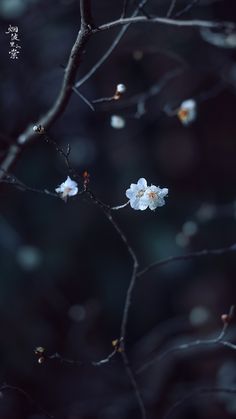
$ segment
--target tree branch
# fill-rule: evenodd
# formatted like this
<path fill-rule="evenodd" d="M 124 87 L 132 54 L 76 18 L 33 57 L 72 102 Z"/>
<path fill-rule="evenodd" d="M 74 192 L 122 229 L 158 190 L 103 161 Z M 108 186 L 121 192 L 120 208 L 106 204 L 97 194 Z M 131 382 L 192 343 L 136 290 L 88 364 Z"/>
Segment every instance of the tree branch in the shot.
<path fill-rule="evenodd" d="M 4 170 L 0 174 L 0 179 L 4 177 L 4 172 L 8 171 L 23 147 L 36 137 L 36 135 L 33 131 L 33 125 L 40 125 L 47 129 L 63 114 L 68 104 L 73 91 L 73 86 L 75 81 L 77 70 L 81 62 L 83 51 L 92 33 L 91 28 L 92 24 L 91 17 L 90 0 L 80 0 L 81 22 L 81 26 L 70 54 L 59 94 L 51 108 L 34 124 L 30 124 L 22 134 L 18 138 L 16 144 L 11 145 L 5 157 L 2 162 L 1 167 Z"/>
<path fill-rule="evenodd" d="M 236 252 L 236 243 L 232 245 L 225 248 L 215 249 L 210 250 L 206 249 L 200 251 L 189 253 L 185 255 L 177 256 L 171 256 L 167 258 L 157 261 L 149 265 L 148 266 L 137 273 L 137 277 L 140 277 L 144 275 L 153 269 L 162 266 L 166 265 L 170 263 L 187 260 L 189 260 L 205 256 L 213 256 L 226 254 L 232 252 Z"/>
<path fill-rule="evenodd" d="M 172 26 L 185 27 L 199 27 L 212 28 L 231 29 L 235 28 L 235 24 L 232 22 L 221 22 L 202 20 L 178 20 L 167 18 L 158 17 L 154 17 L 148 18 L 144 16 L 139 16 L 135 17 L 127 18 L 123 18 L 101 25 L 100 27 L 93 29 L 93 33 L 105 30 L 114 28 L 114 27 L 123 25 L 139 23 L 157 23 L 164 24 Z"/>
<path fill-rule="evenodd" d="M 81 0 L 80 3 L 81 21 L 81 27 L 91 28 L 93 25 L 93 21 L 91 7 L 91 0 Z"/>

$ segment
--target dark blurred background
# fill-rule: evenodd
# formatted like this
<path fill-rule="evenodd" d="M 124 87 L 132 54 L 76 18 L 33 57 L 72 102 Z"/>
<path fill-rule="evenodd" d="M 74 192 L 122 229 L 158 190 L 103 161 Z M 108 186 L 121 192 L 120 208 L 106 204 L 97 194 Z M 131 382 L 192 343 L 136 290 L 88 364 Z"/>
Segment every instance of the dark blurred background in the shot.
<path fill-rule="evenodd" d="M 166 206 L 155 211 L 135 211 L 128 207 L 115 213 L 115 217 L 137 252 L 142 266 L 171 255 L 181 255 L 206 248 L 221 248 L 235 243 L 236 188 L 236 129 L 235 118 L 236 96 L 236 34 L 210 33 L 211 41 L 205 39 L 209 33 L 197 29 L 154 24 L 139 24 L 131 27 L 108 60 L 79 90 L 90 100 L 112 96 L 118 83 L 124 83 L 128 89 L 119 102 L 97 104 L 94 113 L 77 95 L 73 96 L 64 114 L 50 129 L 50 137 L 61 146 L 71 145 L 71 162 L 78 172 L 89 171 L 92 191 L 104 202 L 117 206 L 126 201 L 125 192 L 131 183 L 144 176 L 149 183 L 170 188 Z M 3 389 L 0 394 L 0 419 L 42 419 L 46 417 L 41 407 L 59 419 L 122 419 L 139 417 L 136 401 L 119 357 L 103 367 L 93 368 L 88 362 L 106 357 L 112 349 L 111 340 L 118 337 L 125 296 L 132 269 L 132 262 L 122 242 L 100 210 L 82 198 L 69 200 L 67 204 L 48 196 L 21 191 L 3 183 L 0 189 L 0 381 L 24 390 L 32 399 L 14 389 Z M 1 110 L 0 151 L 2 160 L 8 147 L 29 124 L 34 122 L 50 108 L 60 88 L 67 59 L 79 27 L 79 0 L 0 0 L 1 48 L 0 80 L 1 84 L 0 106 Z M 221 329 L 220 315 L 235 302 L 235 255 L 229 254 L 173 264 L 149 273 L 138 283 L 132 304 L 128 326 L 128 351 L 134 370 L 169 347 L 198 338 L 208 338 Z M 204 387 L 236 387 L 236 352 L 216 346 L 173 354 L 139 374 L 137 380 L 143 394 L 149 418 L 161 418 L 174 403 L 196 389 Z M 29 186 L 54 190 L 69 174 L 63 160 L 54 147 L 40 138 L 25 149 L 12 169 L 16 176 Z M 177 418 L 228 418 L 236 415 L 235 395 L 214 394 L 190 399 L 172 414 Z M 182 19 L 236 20 L 236 0 L 201 0 L 183 15 Z M 86 49 L 77 78 L 84 76 L 107 49 L 120 28 L 94 35 Z M 197 121 L 187 127 L 183 126 L 176 116 L 170 117 L 165 112 L 166 107 L 176 109 L 182 101 L 193 97 L 198 103 Z M 122 8 L 122 0 L 92 2 L 96 25 L 119 18 Z M 138 118 L 134 95 L 145 92 L 153 85 L 161 82 L 166 74 L 178 68 L 182 69 L 180 73 L 166 82 L 159 94 L 145 101 L 145 113 Z M 79 367 L 62 364 L 55 360 L 39 364 L 33 350 L 38 345 L 45 347 L 49 355 L 58 352 L 64 357 L 81 361 L 83 365 Z M 9 58 L 9 35 L 5 34 L 10 24 L 18 26 L 21 50 L 18 61 Z M 145 9 L 148 14 L 166 16 L 170 0 L 149 0 Z M 124 117 L 126 127 L 117 130 L 111 126 L 110 119 L 113 114 Z M 188 1 L 178 0 L 173 15 L 184 9 Z M 236 329 L 233 323 L 228 337 L 234 341 Z M 219 37 L 221 45 L 213 45 Z M 135 5 L 131 1 L 129 13 Z"/>

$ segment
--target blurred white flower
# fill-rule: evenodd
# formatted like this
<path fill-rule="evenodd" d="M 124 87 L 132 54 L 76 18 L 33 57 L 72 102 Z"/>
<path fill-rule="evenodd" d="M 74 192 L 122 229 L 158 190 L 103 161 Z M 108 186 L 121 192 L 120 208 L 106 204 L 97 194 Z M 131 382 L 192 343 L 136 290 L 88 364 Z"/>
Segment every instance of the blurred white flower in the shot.
<path fill-rule="evenodd" d="M 124 93 L 126 90 L 126 86 L 123 84 L 118 84 L 116 88 L 116 92 L 120 94 Z"/>
<path fill-rule="evenodd" d="M 125 119 L 120 116 L 116 115 L 112 115 L 111 118 L 110 123 L 113 128 L 117 129 L 121 129 L 125 127 Z"/>
<path fill-rule="evenodd" d="M 66 201 L 68 197 L 74 196 L 78 193 L 78 189 L 77 182 L 74 181 L 68 176 L 65 182 L 63 182 L 60 186 L 55 189 L 56 192 L 62 196 L 60 197 Z"/>
<path fill-rule="evenodd" d="M 164 188 L 162 189 L 154 185 L 148 186 L 146 179 L 140 178 L 136 184 L 131 184 L 129 189 L 126 190 L 126 195 L 129 199 L 131 207 L 136 210 L 145 210 L 149 207 L 151 210 L 155 210 L 156 208 L 165 205 L 164 197 L 168 194 L 168 189 Z"/>
<path fill-rule="evenodd" d="M 184 126 L 185 124 L 186 126 L 190 124 L 196 119 L 197 113 L 197 106 L 196 101 L 192 99 L 189 99 L 182 102 L 177 112 L 178 117 Z"/>

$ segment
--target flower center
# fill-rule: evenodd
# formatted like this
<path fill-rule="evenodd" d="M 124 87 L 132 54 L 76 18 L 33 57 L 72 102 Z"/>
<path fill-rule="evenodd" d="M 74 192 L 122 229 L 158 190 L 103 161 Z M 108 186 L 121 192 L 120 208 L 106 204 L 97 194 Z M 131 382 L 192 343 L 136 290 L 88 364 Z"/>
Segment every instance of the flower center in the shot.
<path fill-rule="evenodd" d="M 148 193 L 148 194 L 149 199 L 153 199 L 152 200 L 157 198 L 157 193 L 152 191 Z"/>
<path fill-rule="evenodd" d="M 145 190 L 139 190 L 136 195 L 136 198 L 141 198 L 144 194 Z"/>
<path fill-rule="evenodd" d="M 178 116 L 180 120 L 186 120 L 188 118 L 189 114 L 189 110 L 185 109 L 180 109 L 178 112 Z"/>
<path fill-rule="evenodd" d="M 63 192 L 62 196 L 64 197 L 68 195 L 66 194 L 70 194 L 68 193 L 73 189 L 69 187 L 66 187 Z"/>

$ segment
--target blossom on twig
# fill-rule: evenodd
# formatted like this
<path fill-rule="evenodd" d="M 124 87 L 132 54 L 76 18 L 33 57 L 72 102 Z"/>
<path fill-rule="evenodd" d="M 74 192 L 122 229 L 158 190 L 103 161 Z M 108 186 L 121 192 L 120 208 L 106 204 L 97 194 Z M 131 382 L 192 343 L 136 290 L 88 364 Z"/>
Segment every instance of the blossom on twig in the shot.
<path fill-rule="evenodd" d="M 131 207 L 136 210 L 145 210 L 148 208 L 154 211 L 158 207 L 164 206 L 165 202 L 164 197 L 166 197 L 168 193 L 168 188 L 161 188 L 154 185 L 148 186 L 146 179 L 140 178 L 136 184 L 131 184 L 129 189 L 126 190 L 126 195 L 129 199 Z"/>
<path fill-rule="evenodd" d="M 191 124 L 196 119 L 197 113 L 197 106 L 196 101 L 192 99 L 188 99 L 188 100 L 183 101 L 177 111 L 177 115 L 180 120 L 182 123 L 182 124 L 186 126 Z"/>
<path fill-rule="evenodd" d="M 121 84 L 118 84 L 116 88 L 116 92 L 120 94 L 124 93 L 126 90 L 126 86 L 125 85 L 120 83 Z"/>
<path fill-rule="evenodd" d="M 78 193 L 78 189 L 77 182 L 74 181 L 68 176 L 65 182 L 64 182 L 58 187 L 54 190 L 59 194 L 60 194 L 62 199 L 66 201 L 68 197 L 70 197 L 74 196 Z"/>

